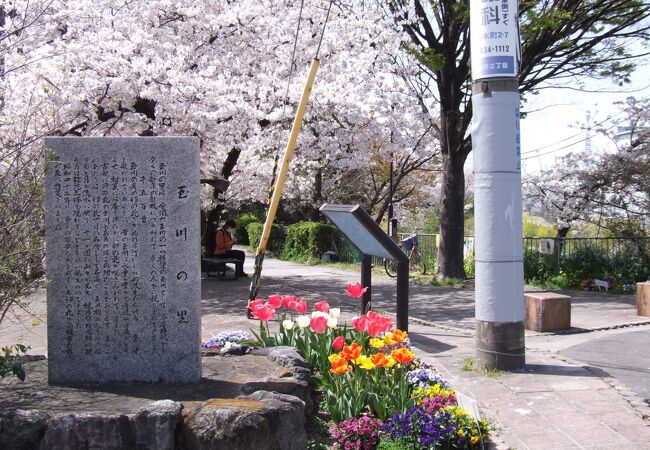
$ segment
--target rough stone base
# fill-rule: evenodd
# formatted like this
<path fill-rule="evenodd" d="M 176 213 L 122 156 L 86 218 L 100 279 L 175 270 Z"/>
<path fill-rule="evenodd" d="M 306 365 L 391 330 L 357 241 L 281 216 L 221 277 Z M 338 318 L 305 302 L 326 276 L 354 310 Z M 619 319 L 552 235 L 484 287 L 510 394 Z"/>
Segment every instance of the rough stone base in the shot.
<path fill-rule="evenodd" d="M 276 347 L 238 356 L 224 356 L 216 352 L 205 352 L 213 356 L 204 356 L 205 378 L 197 385 L 126 384 L 65 387 L 47 385 L 47 360 L 40 360 L 26 363 L 27 379 L 25 384 L 9 377 L 0 381 L 0 449 L 15 450 L 32 449 L 63 450 L 100 449 L 175 450 L 194 449 L 289 450 L 306 448 L 305 413 L 313 404 L 307 380 L 310 374 L 307 364 L 294 348 Z"/>
<path fill-rule="evenodd" d="M 525 334 L 523 322 L 491 322 L 476 320 L 476 353 L 477 361 L 480 367 L 490 370 L 496 369 L 510 371 L 523 368 L 525 364 Z"/>
<path fill-rule="evenodd" d="M 529 330 L 540 332 L 549 332 L 569 329 L 571 326 L 571 297 L 564 295 L 551 292 L 530 292 L 524 294 L 525 306 L 525 328 Z"/>
<path fill-rule="evenodd" d="M 644 282 L 640 283 L 637 283 L 636 305 L 637 309 L 637 315 L 642 316 L 650 316 L 650 282 Z"/>

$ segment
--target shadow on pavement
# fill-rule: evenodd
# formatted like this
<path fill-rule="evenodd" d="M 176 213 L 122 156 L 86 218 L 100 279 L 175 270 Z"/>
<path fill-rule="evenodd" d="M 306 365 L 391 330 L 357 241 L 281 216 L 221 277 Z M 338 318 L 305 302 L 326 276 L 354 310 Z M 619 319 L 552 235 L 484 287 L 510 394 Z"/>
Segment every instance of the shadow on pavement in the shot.
<path fill-rule="evenodd" d="M 610 374 L 597 367 L 589 366 L 565 366 L 542 364 L 526 364 L 525 369 L 523 369 L 526 373 L 530 373 L 548 375 L 566 376 L 595 377 L 601 378 L 610 376 Z"/>
<path fill-rule="evenodd" d="M 427 353 L 441 353 L 452 349 L 456 347 L 428 337 L 418 333 L 409 332 L 409 337 L 411 341 L 416 347 L 420 347 L 426 350 Z"/>

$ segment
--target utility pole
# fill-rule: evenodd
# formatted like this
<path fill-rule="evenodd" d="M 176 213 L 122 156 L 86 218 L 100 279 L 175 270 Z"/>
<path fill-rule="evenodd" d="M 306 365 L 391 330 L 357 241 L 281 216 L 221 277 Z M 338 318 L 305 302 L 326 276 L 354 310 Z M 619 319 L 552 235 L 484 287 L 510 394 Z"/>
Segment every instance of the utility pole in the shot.
<path fill-rule="evenodd" d="M 487 2 L 483 0 L 470 0 L 473 127 L 472 138 L 475 179 L 475 281 L 476 353 L 479 364 L 489 369 L 512 370 L 525 366 L 524 299 L 521 174 L 519 111 L 520 102 L 518 76 L 519 56 L 519 41 L 517 0 L 502 0 L 498 2 Z"/>

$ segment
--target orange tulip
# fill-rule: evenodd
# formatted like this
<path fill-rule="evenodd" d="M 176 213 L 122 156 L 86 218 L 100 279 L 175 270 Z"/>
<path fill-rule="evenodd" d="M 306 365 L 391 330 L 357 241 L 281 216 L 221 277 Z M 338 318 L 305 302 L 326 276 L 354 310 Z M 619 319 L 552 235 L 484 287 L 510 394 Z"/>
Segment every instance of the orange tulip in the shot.
<path fill-rule="evenodd" d="M 341 355 L 348 361 L 352 361 L 357 359 L 361 354 L 362 348 L 358 343 L 354 342 L 351 345 L 345 346 L 341 352 Z"/>
<path fill-rule="evenodd" d="M 375 366 L 380 368 L 383 367 L 391 367 L 395 362 L 392 358 L 391 356 L 387 356 L 383 353 L 378 353 L 376 354 L 371 356 L 371 360 Z"/>
<path fill-rule="evenodd" d="M 408 338 L 408 333 L 398 329 L 392 333 L 392 339 L 397 342 L 403 342 L 404 340 Z"/>
<path fill-rule="evenodd" d="M 404 365 L 409 363 L 415 358 L 415 354 L 411 351 L 405 348 L 394 349 L 391 355 L 395 361 Z"/>
<path fill-rule="evenodd" d="M 348 362 L 345 357 L 341 354 L 333 354 L 328 357 L 328 359 L 333 367 L 329 370 L 335 374 L 341 374 L 346 373 L 352 370 L 352 367 L 348 365 Z"/>

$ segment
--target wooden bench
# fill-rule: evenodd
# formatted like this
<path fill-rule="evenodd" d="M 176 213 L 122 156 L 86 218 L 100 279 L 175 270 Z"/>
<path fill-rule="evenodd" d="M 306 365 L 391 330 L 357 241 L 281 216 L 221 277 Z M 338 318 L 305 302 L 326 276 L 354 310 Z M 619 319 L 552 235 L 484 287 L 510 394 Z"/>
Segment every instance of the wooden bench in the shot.
<path fill-rule="evenodd" d="M 566 295 L 559 294 L 552 292 L 527 292 L 524 294 L 525 306 L 525 329 L 541 332 L 548 332 L 569 329 L 571 326 L 571 297 Z"/>
<path fill-rule="evenodd" d="M 237 280 L 239 276 L 237 269 L 237 265 L 239 260 L 231 258 L 211 258 L 203 257 L 201 260 L 202 269 L 208 277 L 217 277 L 221 280 Z M 227 277 L 227 264 L 231 264 L 235 265 L 232 277 Z M 216 274 L 211 274 L 211 272 L 215 272 Z"/>

